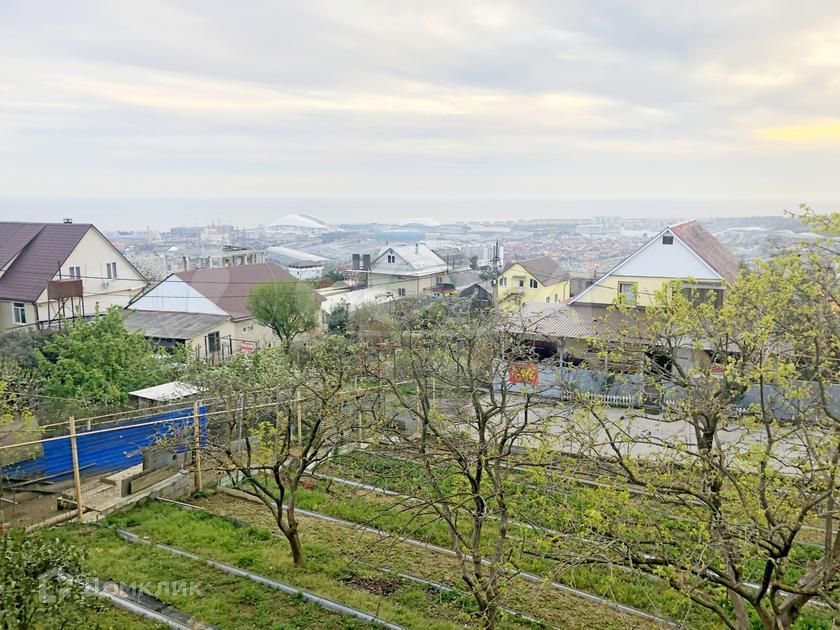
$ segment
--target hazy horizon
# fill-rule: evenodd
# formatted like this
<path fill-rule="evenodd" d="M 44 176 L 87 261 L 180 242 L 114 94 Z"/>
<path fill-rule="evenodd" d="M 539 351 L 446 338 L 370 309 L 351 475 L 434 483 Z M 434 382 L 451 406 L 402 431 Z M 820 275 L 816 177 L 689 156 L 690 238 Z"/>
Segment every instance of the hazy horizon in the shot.
<path fill-rule="evenodd" d="M 552 219 L 582 219 L 598 216 L 615 216 L 660 219 L 685 218 L 707 219 L 721 217 L 779 216 L 786 210 L 798 210 L 799 200 L 788 201 L 744 199 L 633 199 L 607 198 L 527 199 L 477 198 L 472 199 L 359 197 L 322 197 L 147 199 L 117 198 L 0 198 L 0 220 L 23 220 L 57 222 L 69 217 L 76 222 L 90 222 L 105 230 L 153 229 L 164 230 L 177 226 L 223 224 L 247 227 L 268 224 L 286 214 L 299 213 L 312 214 L 332 223 L 376 223 L 395 224 L 414 217 L 427 217 L 444 223 L 513 220 Z M 836 204 L 810 202 L 817 211 L 827 210 Z"/>

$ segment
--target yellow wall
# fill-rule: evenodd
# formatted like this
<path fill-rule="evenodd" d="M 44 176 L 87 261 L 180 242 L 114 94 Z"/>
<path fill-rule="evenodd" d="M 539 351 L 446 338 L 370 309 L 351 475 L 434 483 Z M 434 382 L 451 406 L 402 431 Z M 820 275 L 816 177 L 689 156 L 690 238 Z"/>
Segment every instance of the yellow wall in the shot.
<path fill-rule="evenodd" d="M 584 304 L 613 304 L 619 293 L 619 283 L 627 282 L 636 284 L 636 304 L 646 306 L 651 304 L 655 293 L 667 283 L 672 282 L 675 278 L 663 278 L 620 276 L 604 277 L 599 284 L 593 286 L 587 293 L 583 293 L 576 299 L 575 303 Z M 722 284 L 704 282 L 703 285 L 712 288 L 723 288 Z"/>
<path fill-rule="evenodd" d="M 227 347 L 228 339 L 232 339 L 232 350 L 234 354 L 239 353 L 242 341 L 252 342 L 256 348 L 263 348 L 276 342 L 277 338 L 271 329 L 256 322 L 255 318 L 249 318 L 244 320 L 233 321 L 229 320 L 222 322 L 217 326 L 207 330 L 189 340 L 188 344 L 192 351 L 193 356 L 201 358 L 207 358 L 205 352 L 205 337 L 214 332 L 219 332 L 220 342 Z"/>
<path fill-rule="evenodd" d="M 549 303 L 562 302 L 570 297 L 570 282 L 566 280 L 546 287 L 537 280 L 537 288 L 531 288 L 529 280 L 536 279 L 519 264 L 514 264 L 497 278 L 498 304 L 504 308 L 516 309 L 519 305 L 532 302 L 546 303 L 546 297 Z M 502 278 L 506 280 L 506 286 L 502 286 Z M 520 279 L 525 286 L 519 286 Z"/>

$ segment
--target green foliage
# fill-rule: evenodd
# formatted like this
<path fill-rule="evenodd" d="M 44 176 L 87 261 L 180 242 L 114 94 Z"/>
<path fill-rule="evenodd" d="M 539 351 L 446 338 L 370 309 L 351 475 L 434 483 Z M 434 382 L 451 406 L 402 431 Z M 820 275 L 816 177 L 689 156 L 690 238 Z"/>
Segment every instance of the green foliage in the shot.
<path fill-rule="evenodd" d="M 75 579 L 81 578 L 81 569 L 84 556 L 82 550 L 73 545 L 51 537 L 51 533 L 47 531 L 28 534 L 22 530 L 13 530 L 4 535 L 0 535 L 0 627 L 10 629 L 68 627 L 78 627 L 95 605 L 84 596 L 82 587 L 73 581 L 58 579 L 62 574 Z"/>
<path fill-rule="evenodd" d="M 348 304 L 342 303 L 333 308 L 328 315 L 327 320 L 328 333 L 331 335 L 347 335 L 350 321 Z"/>
<path fill-rule="evenodd" d="M 166 381 L 171 377 L 171 364 L 157 356 L 153 347 L 141 334 L 128 332 L 124 327 L 120 308 L 112 308 L 104 315 L 87 322 L 77 320 L 69 324 L 66 332 L 53 336 L 40 352 L 40 370 L 44 378 L 44 390 L 47 395 L 97 405 L 112 405 L 125 403 L 130 391 Z"/>
<path fill-rule="evenodd" d="M 25 331 L 13 331 L 0 335 L 0 356 L 13 360 L 25 369 L 34 369 L 38 367 L 39 361 L 39 353 L 44 347 L 52 335 L 57 334 L 53 331 L 23 330 Z"/>
<path fill-rule="evenodd" d="M 318 326 L 319 306 L 315 299 L 311 285 L 303 282 L 289 281 L 282 281 L 257 285 L 251 290 L 248 300 L 248 308 L 259 322 L 272 329 L 282 342 L 285 350 L 289 350 L 294 339 L 298 335 Z"/>

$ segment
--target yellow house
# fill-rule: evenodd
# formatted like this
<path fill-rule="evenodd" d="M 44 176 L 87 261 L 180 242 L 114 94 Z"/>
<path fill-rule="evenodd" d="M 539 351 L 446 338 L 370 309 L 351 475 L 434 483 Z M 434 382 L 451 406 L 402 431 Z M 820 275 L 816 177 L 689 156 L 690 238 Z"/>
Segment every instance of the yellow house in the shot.
<path fill-rule="evenodd" d="M 713 235 L 695 221 L 691 220 L 667 227 L 572 300 L 570 304 L 609 305 L 621 294 L 631 304 L 646 306 L 650 304 L 656 291 L 669 281 L 691 279 L 692 284 L 685 288 L 699 291 L 701 299 L 707 299 L 708 293 L 713 291 L 719 303 L 727 286 L 738 274 L 739 262 Z"/>
<path fill-rule="evenodd" d="M 570 298 L 570 274 L 549 256 L 542 256 L 536 258 L 513 262 L 507 265 L 497 279 L 497 300 L 502 308 L 510 310 L 517 309 L 523 304 L 536 302 L 543 303 L 560 303 Z"/>

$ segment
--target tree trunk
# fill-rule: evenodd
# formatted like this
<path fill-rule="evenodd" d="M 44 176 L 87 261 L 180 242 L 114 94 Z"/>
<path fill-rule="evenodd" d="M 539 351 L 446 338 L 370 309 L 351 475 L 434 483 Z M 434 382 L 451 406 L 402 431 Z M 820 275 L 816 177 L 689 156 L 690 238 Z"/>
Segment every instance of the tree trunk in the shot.
<path fill-rule="evenodd" d="M 297 567 L 303 567 L 305 563 L 305 557 L 301 541 L 298 532 L 297 527 L 296 526 L 289 529 L 288 532 L 284 532 L 285 535 L 289 543 L 292 555 L 294 565 Z"/>

